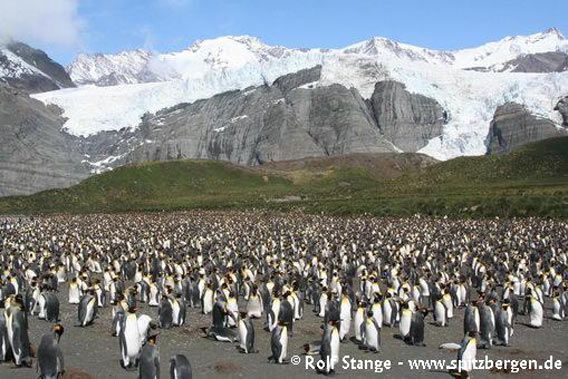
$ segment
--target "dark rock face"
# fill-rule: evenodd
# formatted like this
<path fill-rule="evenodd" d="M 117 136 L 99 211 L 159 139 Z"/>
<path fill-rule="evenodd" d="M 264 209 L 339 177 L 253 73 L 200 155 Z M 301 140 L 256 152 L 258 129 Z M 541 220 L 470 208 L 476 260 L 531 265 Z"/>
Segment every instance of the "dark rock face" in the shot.
<path fill-rule="evenodd" d="M 564 127 L 568 127 L 568 96 L 560 100 L 556 106 L 555 109 L 557 111 L 562 115 L 563 121 L 563 125 Z"/>
<path fill-rule="evenodd" d="M 292 90 L 299 87 L 304 85 L 308 85 L 317 81 L 321 78 L 321 73 L 322 69 L 321 64 L 312 68 L 298 71 L 298 72 L 282 76 L 274 81 L 273 86 L 275 86 L 284 94 L 288 94 Z"/>
<path fill-rule="evenodd" d="M 502 71 L 507 71 L 513 68 L 511 72 L 536 73 L 540 73 L 561 72 L 568 69 L 568 54 L 560 52 L 548 52 L 544 53 L 527 54 L 519 57 L 506 63 Z"/>
<path fill-rule="evenodd" d="M 47 54 L 41 50 L 35 49 L 21 42 L 12 42 L 7 44 L 4 48 L 17 56 L 27 64 L 41 72 L 25 72 L 21 73 L 21 68 L 18 62 L 12 62 L 0 49 L 0 72 L 7 72 L 7 75 L 0 77 L 0 82 L 3 81 L 13 87 L 31 93 L 42 92 L 75 86 L 63 67 L 49 58 Z"/>
<path fill-rule="evenodd" d="M 568 129 L 557 127 L 551 120 L 534 116 L 522 105 L 515 103 L 507 103 L 498 107 L 495 113 L 488 137 L 488 154 L 503 154 L 523 145 L 545 139 L 555 137 L 568 135 Z"/>
<path fill-rule="evenodd" d="M 83 155 L 78 151 L 76 138 L 60 131 L 64 121 L 58 113 L 46 107 L 40 102 L 30 98 L 22 91 L 0 84 L 0 135 L 2 142 L 0 146 L 0 196 L 23 194 L 27 194 L 51 188 L 65 187 L 77 183 L 89 175 L 88 169 L 82 165 Z"/>
<path fill-rule="evenodd" d="M 447 120 L 447 114 L 436 100 L 420 95 L 411 93 L 406 90 L 404 84 L 394 81 L 381 81 L 376 84 L 374 92 L 369 102 L 378 125 L 386 139 L 405 152 L 415 152 L 425 146 L 430 139 L 441 135 L 443 125 Z"/>
<path fill-rule="evenodd" d="M 241 91 L 232 91 L 190 104 L 181 104 L 145 117 L 138 131 L 134 150 L 124 158 L 124 162 L 194 158 L 227 160 L 237 164 L 252 165 L 273 161 L 361 152 L 392 152 L 396 149 L 384 138 L 376 124 L 365 102 L 356 90 L 337 85 L 313 88 L 299 88 L 320 79 L 321 67 L 303 70 L 294 75 L 288 75 L 279 79 L 271 86 L 266 85 Z"/>

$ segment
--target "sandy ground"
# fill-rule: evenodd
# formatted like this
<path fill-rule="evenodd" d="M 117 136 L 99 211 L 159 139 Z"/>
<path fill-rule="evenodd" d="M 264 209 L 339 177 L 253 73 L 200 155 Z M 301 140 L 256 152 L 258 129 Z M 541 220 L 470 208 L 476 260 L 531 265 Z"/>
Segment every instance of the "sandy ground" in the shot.
<path fill-rule="evenodd" d="M 195 378 L 284 378 L 319 377 L 314 371 L 305 368 L 303 355 L 301 364 L 297 367 L 291 364 L 279 365 L 268 363 L 267 358 L 270 354 L 270 334 L 262 329 L 262 320 L 255 320 L 256 342 L 259 353 L 246 355 L 238 352 L 234 344 L 210 341 L 202 337 L 201 327 L 210 326 L 209 316 L 202 316 L 198 309 L 188 309 L 187 326 L 162 331 L 158 341 L 160 352 L 163 378 L 169 377 L 169 359 L 173 354 L 181 353 L 187 356 L 193 367 Z M 59 294 L 62 322 L 66 329 L 61 341 L 67 371 L 65 378 L 136 378 L 138 373 L 124 370 L 119 365 L 120 356 L 117 338 L 111 336 L 111 307 L 99 309 L 99 317 L 92 326 L 84 328 L 76 327 L 76 306 L 67 303 L 67 285 L 63 285 Z M 365 378 L 380 375 L 391 378 L 451 378 L 447 372 L 420 370 L 411 371 L 405 360 L 418 358 L 433 359 L 454 359 L 457 353 L 437 349 L 440 344 L 446 342 L 460 342 L 462 335 L 463 309 L 459 309 L 449 327 L 437 327 L 430 324 L 426 325 L 425 347 L 408 346 L 394 337 L 399 328 L 382 328 L 382 351 L 376 354 L 360 351 L 353 342 L 341 343 L 340 356 L 350 355 L 355 358 L 393 361 L 393 368 L 380 374 L 372 370 L 362 371 L 345 370 L 339 367 L 335 376 Z M 546 319 L 542 329 L 532 329 L 520 324 L 526 322 L 526 317 L 520 316 L 510 346 L 478 351 L 478 358 L 488 355 L 492 359 L 536 359 L 544 361 L 551 355 L 563 362 L 563 369 L 559 371 L 523 371 L 517 374 L 503 373 L 492 371 L 475 371 L 472 376 L 480 378 L 504 378 L 508 377 L 531 378 L 568 378 L 568 321 L 560 322 Z M 295 335 L 290 339 L 289 356 L 303 353 L 302 344 L 319 340 L 321 319 L 314 316 L 311 305 L 306 305 L 304 318 L 295 324 Z M 37 376 L 35 368 L 17 368 L 11 363 L 0 364 L 0 378 L 33 378 Z M 33 317 L 30 321 L 30 338 L 34 347 L 38 344 L 42 334 L 49 330 L 51 324 Z M 143 304 L 141 312 L 156 318 L 158 311 Z M 432 320 L 430 314 L 426 319 L 429 324 Z M 399 361 L 405 362 L 402 366 L 397 365 Z"/>

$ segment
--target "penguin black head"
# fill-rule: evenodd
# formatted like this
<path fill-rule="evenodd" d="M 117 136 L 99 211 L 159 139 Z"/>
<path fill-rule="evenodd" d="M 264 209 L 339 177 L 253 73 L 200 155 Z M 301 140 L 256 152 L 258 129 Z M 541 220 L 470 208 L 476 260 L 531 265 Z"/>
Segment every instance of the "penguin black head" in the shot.
<path fill-rule="evenodd" d="M 328 319 L 328 324 L 333 327 L 338 326 L 338 325 L 340 322 L 340 320 L 330 319 L 329 321 Z"/>
<path fill-rule="evenodd" d="M 148 336 L 146 340 L 148 344 L 152 346 L 156 344 L 157 340 L 158 334 L 155 334 Z"/>
<path fill-rule="evenodd" d="M 53 326 L 53 331 L 59 340 L 62 335 L 64 332 L 64 327 L 60 324 L 58 323 Z"/>
<path fill-rule="evenodd" d="M 22 306 L 23 308 L 24 304 L 23 298 L 21 294 L 16 294 L 14 298 L 14 302 Z"/>

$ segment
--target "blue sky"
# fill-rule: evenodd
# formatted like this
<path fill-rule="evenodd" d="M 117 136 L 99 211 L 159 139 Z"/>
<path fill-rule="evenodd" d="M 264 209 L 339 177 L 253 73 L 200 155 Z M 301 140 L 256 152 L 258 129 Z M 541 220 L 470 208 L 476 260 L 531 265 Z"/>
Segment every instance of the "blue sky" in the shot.
<path fill-rule="evenodd" d="M 251 0 L 60 0 L 66 2 L 77 2 L 78 36 L 72 44 L 61 44 L 44 41 L 38 44 L 60 62 L 67 63 L 79 52 L 111 52 L 142 47 L 163 52 L 182 49 L 188 46 L 195 40 L 227 35 L 247 34 L 259 37 L 268 44 L 279 44 L 291 47 L 340 47 L 374 36 L 382 36 L 421 46 L 440 49 L 453 49 L 474 46 L 509 35 L 528 34 L 555 27 L 568 34 L 568 1 L 564 0 L 411 0 L 407 1 L 353 0 L 289 0 L 285 1 Z"/>

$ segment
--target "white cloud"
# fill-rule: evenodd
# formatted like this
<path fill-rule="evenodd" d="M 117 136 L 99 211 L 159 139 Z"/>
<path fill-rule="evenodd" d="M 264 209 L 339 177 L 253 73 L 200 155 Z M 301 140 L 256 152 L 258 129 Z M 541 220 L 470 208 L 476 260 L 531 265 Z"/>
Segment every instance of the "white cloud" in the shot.
<path fill-rule="evenodd" d="M 73 46 L 79 44 L 79 35 L 82 23 L 78 15 L 78 8 L 79 0 L 0 0 L 0 38 L 4 39 L 9 38 L 28 42 L 64 46 Z"/>

